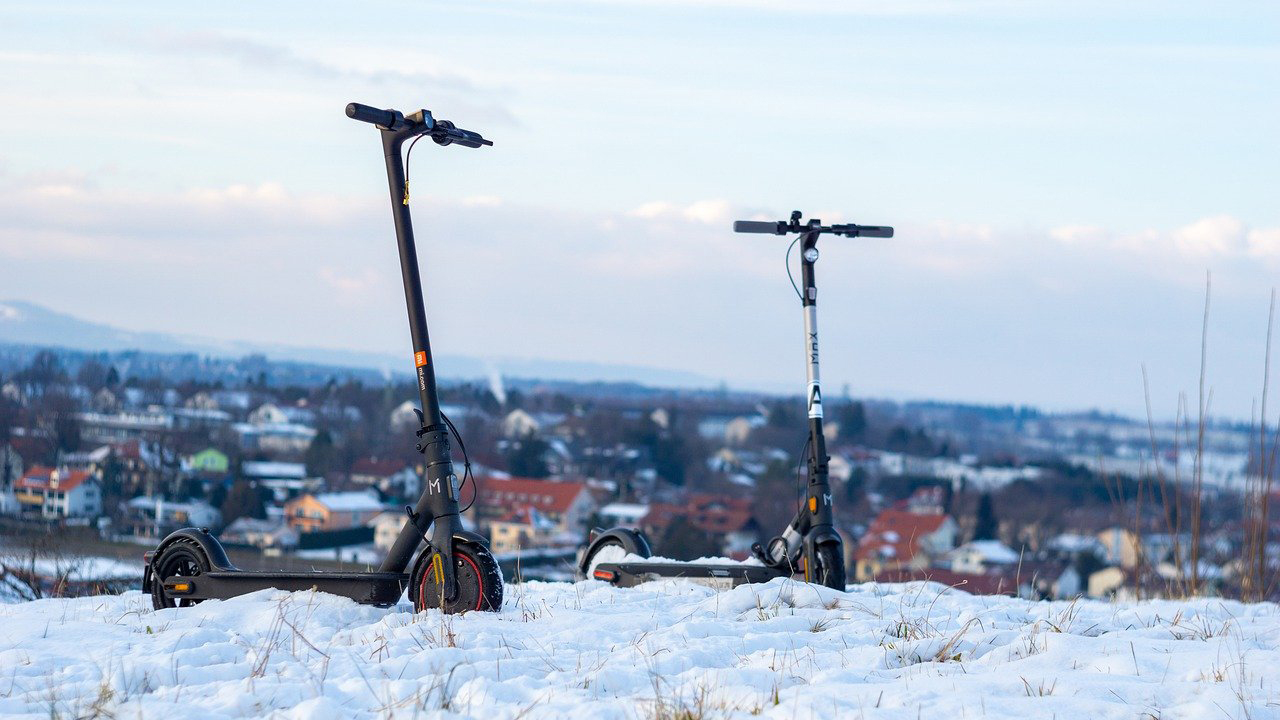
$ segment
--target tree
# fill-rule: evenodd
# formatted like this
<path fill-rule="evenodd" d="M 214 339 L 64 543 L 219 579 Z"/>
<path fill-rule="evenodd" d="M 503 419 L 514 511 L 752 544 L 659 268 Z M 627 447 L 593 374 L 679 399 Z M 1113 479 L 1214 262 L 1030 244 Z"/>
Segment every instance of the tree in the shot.
<path fill-rule="evenodd" d="M 684 516 L 676 516 L 663 532 L 658 544 L 664 555 L 677 560 L 694 560 L 704 557 L 720 555 L 722 551 L 721 545 L 713 535 L 696 527 Z"/>
<path fill-rule="evenodd" d="M 221 511 L 224 523 L 228 524 L 241 517 L 248 517 L 262 519 L 266 517 L 265 506 L 262 496 L 254 485 L 245 479 L 238 479 L 232 486 L 221 506 Z"/>
<path fill-rule="evenodd" d="M 35 354 L 27 367 L 16 375 L 17 378 L 42 388 L 54 383 L 65 380 L 67 376 L 59 358 L 54 352 L 47 350 L 41 350 Z"/>
<path fill-rule="evenodd" d="M 548 443 L 530 432 L 519 440 L 512 443 L 506 454 L 508 470 L 512 475 L 533 478 L 544 478 L 549 476 L 550 472 L 544 457 L 549 448 Z"/>
<path fill-rule="evenodd" d="M 304 458 L 307 474 L 312 477 L 325 477 L 332 469 L 337 453 L 330 431 L 321 428 L 317 433 L 308 447 Z"/>
<path fill-rule="evenodd" d="M 100 389 L 106 385 L 108 370 L 104 365 L 95 359 L 90 358 L 82 364 L 77 373 L 77 381 L 91 390 L 96 391 Z"/>
<path fill-rule="evenodd" d="M 867 422 L 864 405 L 860 402 L 850 402 L 837 407 L 834 418 L 838 425 L 839 436 L 843 439 L 852 440 L 862 439 L 867 427 Z"/>
<path fill-rule="evenodd" d="M 998 538 L 999 524 L 995 514 L 991 497 L 989 493 L 983 493 L 980 497 L 977 509 L 973 540 L 993 540 Z"/>

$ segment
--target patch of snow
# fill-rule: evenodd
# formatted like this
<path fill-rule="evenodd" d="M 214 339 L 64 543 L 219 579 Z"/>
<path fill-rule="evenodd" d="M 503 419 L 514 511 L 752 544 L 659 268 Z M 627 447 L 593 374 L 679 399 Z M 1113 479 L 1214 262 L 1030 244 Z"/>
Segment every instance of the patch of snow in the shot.
<path fill-rule="evenodd" d="M 407 603 L 381 610 L 323 593 L 263 591 L 233 599 L 156 612 L 144 594 L 36 601 L 0 607 L 0 716 L 11 718 L 63 716 L 166 717 L 179 708 L 186 717 L 275 718 L 481 717 L 487 720 L 704 716 L 742 718 L 1132 718 L 1146 713 L 1164 718 L 1275 718 L 1280 689 L 1280 607 L 1205 599 L 1134 603 L 1025 601 L 1011 598 L 974 596 L 933 583 L 854 585 L 846 593 L 781 579 L 720 592 L 687 581 L 663 581 L 623 590 L 595 581 L 508 585 L 503 611 L 446 617 L 435 611 L 415 615 Z"/>

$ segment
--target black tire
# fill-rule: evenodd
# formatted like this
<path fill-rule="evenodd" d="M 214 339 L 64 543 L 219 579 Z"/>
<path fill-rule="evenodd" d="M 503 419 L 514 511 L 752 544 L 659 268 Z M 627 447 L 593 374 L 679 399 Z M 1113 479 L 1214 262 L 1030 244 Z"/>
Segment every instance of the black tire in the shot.
<path fill-rule="evenodd" d="M 592 576 L 597 557 L 603 550 L 614 548 L 621 550 L 624 554 L 627 552 L 624 543 L 614 539 L 610 539 L 590 549 L 589 554 L 585 557 L 583 562 L 584 574 L 584 579 L 597 579 Z"/>
<path fill-rule="evenodd" d="M 431 570 L 432 564 L 430 556 L 425 556 L 416 564 L 410 582 L 409 591 L 416 613 L 430 608 L 439 609 L 448 614 L 453 614 L 474 611 L 500 611 L 503 598 L 503 578 L 499 566 L 487 548 L 467 543 L 456 543 L 453 552 L 455 574 L 459 591 L 456 598 L 451 601 L 444 600 L 441 587 Z"/>
<path fill-rule="evenodd" d="M 196 577 L 208 571 L 210 566 L 207 556 L 196 542 L 186 539 L 179 539 L 168 545 L 158 556 L 152 560 L 150 572 L 150 592 L 155 610 L 178 607 L 190 607 L 202 601 L 200 599 L 170 598 L 163 593 L 163 583 L 166 578 L 175 576 L 188 577 Z"/>
<path fill-rule="evenodd" d="M 815 572 L 810 574 L 810 581 L 842 592 L 846 590 L 846 572 L 843 560 L 842 546 L 837 543 L 825 543 L 817 546 L 814 551 L 815 561 Z"/>

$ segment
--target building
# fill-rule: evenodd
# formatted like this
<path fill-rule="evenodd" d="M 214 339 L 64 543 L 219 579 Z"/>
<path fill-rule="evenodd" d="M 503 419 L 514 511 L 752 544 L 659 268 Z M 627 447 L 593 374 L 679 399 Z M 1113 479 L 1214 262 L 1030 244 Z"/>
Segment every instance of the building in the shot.
<path fill-rule="evenodd" d="M 513 510 L 508 516 L 489 522 L 489 532 L 491 549 L 495 554 L 516 553 L 522 550 L 549 547 L 573 543 L 577 535 L 560 533 L 557 523 L 530 505 Z"/>
<path fill-rule="evenodd" d="M 49 519 L 75 517 L 96 517 L 102 513 L 102 494 L 99 479 L 88 472 L 33 466 L 17 480 L 14 486 L 14 496 L 24 514 L 40 516 Z"/>
<path fill-rule="evenodd" d="M 187 460 L 187 468 L 193 473 L 204 476 L 225 477 L 230 473 L 230 459 L 225 453 L 213 448 L 208 448 L 190 456 Z"/>
<path fill-rule="evenodd" d="M 389 551 L 394 544 L 405 524 L 407 517 L 403 510 L 400 511 L 385 511 L 378 514 L 366 523 L 374 529 L 374 543 L 376 547 L 384 552 Z"/>
<path fill-rule="evenodd" d="M 580 482 L 560 482 L 522 478 L 488 478 L 479 482 L 475 511 L 480 521 L 486 525 L 495 521 L 502 521 L 523 508 L 532 508 L 555 524 L 557 533 L 584 534 L 588 520 L 597 508 L 597 504 L 586 485 Z"/>
<path fill-rule="evenodd" d="M 683 518 L 693 527 L 717 539 L 724 555 L 737 559 L 749 558 L 752 544 L 760 540 L 760 528 L 754 517 L 751 501 L 744 497 L 705 493 L 690 493 L 680 504 L 652 503 L 648 512 L 639 522 L 640 527 L 651 537 L 661 537 L 676 518 Z"/>
<path fill-rule="evenodd" d="M 242 475 L 248 480 L 272 491 L 274 502 L 282 503 L 307 493 L 319 492 L 324 484 L 323 478 L 307 478 L 305 463 L 257 461 L 246 461 L 241 464 Z"/>
<path fill-rule="evenodd" d="M 386 509 L 374 494 L 364 492 L 341 492 L 337 493 L 306 494 L 287 502 L 284 508 L 284 516 L 289 525 L 302 533 L 343 530 L 363 526 Z"/>
<path fill-rule="evenodd" d="M 855 577 L 865 581 L 879 576 L 886 571 L 922 569 L 930 566 L 934 560 L 954 548 L 957 525 L 950 516 L 935 512 L 923 513 L 890 507 L 879 514 L 862 537 L 855 552 Z"/>
<path fill-rule="evenodd" d="M 287 550 L 297 547 L 299 540 L 299 532 L 281 519 L 261 519 L 242 517 L 234 521 L 224 529 L 220 535 L 221 541 L 226 544 L 248 545 L 264 549 Z"/>
<path fill-rule="evenodd" d="M 377 488 L 385 494 L 399 496 L 403 498 L 416 498 L 422 490 L 418 471 L 405 462 L 387 458 L 369 458 L 359 459 L 353 464 L 350 475 L 352 482 Z"/>
<path fill-rule="evenodd" d="M 159 539 L 178 529 L 189 527 L 208 527 L 217 528 L 221 523 L 222 519 L 219 511 L 206 503 L 198 501 L 180 502 L 142 496 L 132 499 L 125 504 L 126 514 L 126 525 L 134 536 Z"/>
<path fill-rule="evenodd" d="M 1002 569 L 1018 565 L 1022 558 L 1018 552 L 996 540 L 976 540 L 964 544 L 946 554 L 944 562 L 952 571 L 960 573 L 985 573 L 992 569 Z"/>

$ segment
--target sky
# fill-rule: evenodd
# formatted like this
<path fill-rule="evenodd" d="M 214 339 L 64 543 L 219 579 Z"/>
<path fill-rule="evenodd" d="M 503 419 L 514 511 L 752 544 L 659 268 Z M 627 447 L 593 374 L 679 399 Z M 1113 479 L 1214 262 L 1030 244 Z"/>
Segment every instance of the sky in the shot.
<path fill-rule="evenodd" d="M 824 387 L 863 396 L 1145 413 L 1142 368 L 1146 367 L 1154 415 L 1171 417 L 1183 391 L 1195 408 L 1207 276 L 1211 280 L 1206 372 L 1213 414 L 1249 419 L 1262 395 L 1269 303 L 1280 265 L 1280 6 L 1262 2 L 986 2 L 770 0 L 308 3 L 35 3 L 18 0 L 0 11 L 0 299 L 19 299 L 126 329 L 410 354 L 384 174 L 376 133 L 342 113 L 348 101 L 407 110 L 425 107 L 496 142 L 483 150 L 418 145 L 409 172 L 433 344 L 438 353 L 619 363 L 695 372 L 735 388 L 802 391 L 801 315 L 784 268 L 785 240 L 729 232 L 733 219 L 782 219 L 795 208 L 826 221 L 894 225 L 893 240 L 824 238 L 818 268 Z"/>

